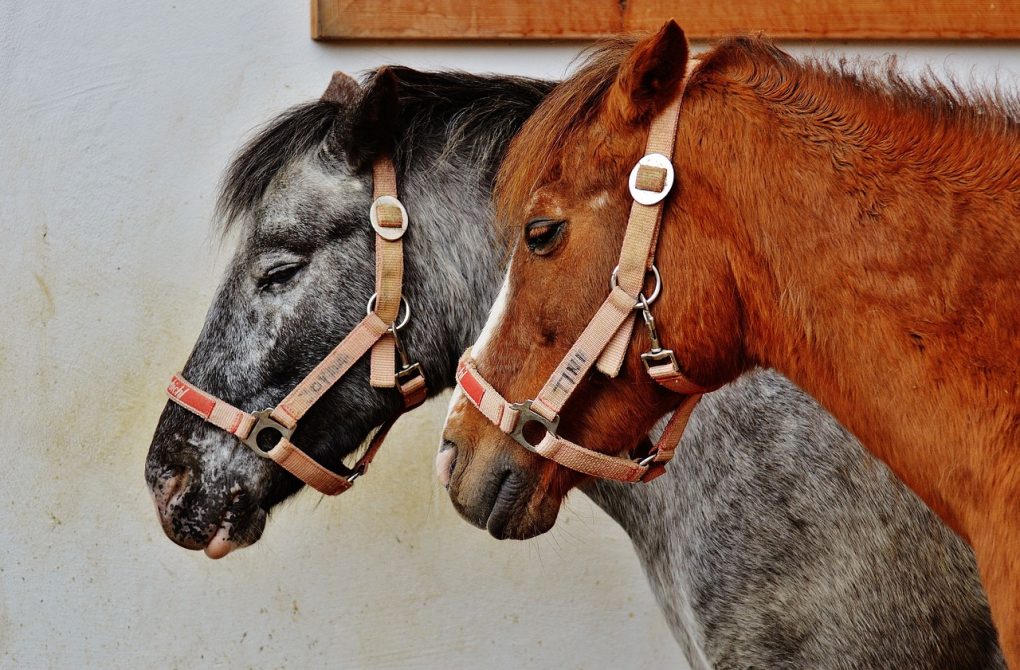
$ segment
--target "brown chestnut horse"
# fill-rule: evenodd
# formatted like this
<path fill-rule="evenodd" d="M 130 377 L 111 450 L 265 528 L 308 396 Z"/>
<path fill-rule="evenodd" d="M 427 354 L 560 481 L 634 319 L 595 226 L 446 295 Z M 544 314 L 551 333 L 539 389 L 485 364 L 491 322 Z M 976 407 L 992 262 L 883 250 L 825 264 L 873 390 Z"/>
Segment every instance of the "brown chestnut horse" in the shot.
<path fill-rule="evenodd" d="M 1015 668 L 1020 663 L 1020 106 L 999 96 L 968 95 L 938 82 L 911 83 L 892 73 L 880 77 L 863 69 L 799 63 L 761 38 L 724 41 L 695 66 L 683 94 L 674 158 L 677 184 L 665 206 L 656 261 L 665 287 L 653 310 L 662 339 L 690 378 L 707 387 L 722 385 L 754 366 L 775 367 L 815 396 L 974 547 L 1005 653 Z M 689 50 L 683 32 L 672 21 L 651 39 L 607 45 L 544 102 L 514 141 L 499 178 L 499 216 L 513 227 L 516 243 L 507 284 L 475 351 L 478 370 L 506 399 L 532 399 L 606 296 L 609 276 L 617 260 L 631 203 L 626 176 L 643 153 L 651 119 L 679 95 Z M 489 423 L 460 395 L 454 397 L 443 445 L 456 449 L 449 493 L 458 509 L 469 514 L 489 471 L 512 468 L 499 497 L 531 534 L 551 527 L 562 498 L 583 476 L 528 452 Z M 560 435 L 602 453 L 623 453 L 663 415 L 685 399 L 649 381 L 638 355 L 649 348 L 648 336 L 638 327 L 618 379 L 591 374 L 561 413 Z"/>

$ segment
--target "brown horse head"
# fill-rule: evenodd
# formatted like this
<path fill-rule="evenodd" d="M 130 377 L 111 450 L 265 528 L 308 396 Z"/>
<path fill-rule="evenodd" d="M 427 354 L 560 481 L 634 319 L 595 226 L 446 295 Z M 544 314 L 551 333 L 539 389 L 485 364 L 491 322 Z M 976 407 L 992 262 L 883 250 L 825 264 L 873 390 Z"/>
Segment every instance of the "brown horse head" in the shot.
<path fill-rule="evenodd" d="M 637 43 L 623 40 L 604 46 L 572 79 L 558 87 L 527 123 L 508 153 L 498 183 L 499 215 L 511 228 L 515 246 L 507 280 L 473 353 L 479 372 L 511 402 L 533 398 L 605 299 L 620 250 L 631 204 L 626 175 L 643 154 L 650 120 L 679 94 L 686 71 L 688 48 L 684 33 L 671 21 L 658 34 Z M 456 508 L 471 522 L 487 528 L 495 537 L 525 538 L 545 531 L 554 523 L 562 498 L 583 476 L 530 452 L 499 431 L 459 393 L 453 398 L 438 467 Z M 656 421 L 684 399 L 651 382 L 638 355 L 650 347 L 646 333 L 637 331 L 618 378 L 591 375 L 564 408 L 558 434 L 596 451 L 616 454 L 629 452 Z M 695 257 L 683 259 L 663 271 L 664 303 L 672 285 L 683 284 L 690 306 L 672 314 L 655 313 L 665 331 L 681 317 L 689 321 L 703 356 L 680 363 L 691 377 L 709 385 L 734 376 L 742 360 L 738 339 L 740 315 L 731 301 L 709 300 L 708 293 L 733 296 L 725 250 L 708 245 Z M 682 186 L 674 191 L 664 227 L 678 224 Z"/>

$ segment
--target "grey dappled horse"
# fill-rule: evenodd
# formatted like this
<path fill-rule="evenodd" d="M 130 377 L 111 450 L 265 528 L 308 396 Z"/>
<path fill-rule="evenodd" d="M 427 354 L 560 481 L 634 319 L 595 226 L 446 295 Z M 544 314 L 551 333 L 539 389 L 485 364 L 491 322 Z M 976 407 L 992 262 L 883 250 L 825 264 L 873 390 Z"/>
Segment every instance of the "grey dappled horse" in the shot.
<path fill-rule="evenodd" d="M 695 668 L 1003 668 L 971 551 L 817 405 L 780 376 L 759 371 L 707 397 L 698 409 L 668 474 L 645 486 L 592 482 L 585 491 L 628 532 L 673 632 Z M 553 84 L 531 80 L 387 68 L 369 76 L 365 89 L 337 102 L 313 101 L 279 117 L 242 150 L 227 174 L 219 208 L 228 229 L 238 229 L 240 241 L 183 374 L 194 384 L 249 412 L 273 406 L 361 319 L 374 284 L 373 234 L 368 221 L 372 160 L 381 151 L 393 151 L 401 197 L 414 222 L 405 238 L 405 293 L 415 311 L 404 341 L 424 367 L 432 395 L 452 385 L 458 356 L 479 332 L 502 278 L 506 244 L 491 219 L 490 188 L 505 145 Z M 166 534 L 184 548 L 202 549 L 221 531 L 236 548 L 259 540 L 271 507 L 298 491 L 300 482 L 211 425 L 168 402 L 151 443 L 145 472 Z M 369 387 L 367 359 L 360 361 L 303 419 L 293 439 L 328 468 L 358 451 L 376 427 L 401 410 L 399 393 Z"/>

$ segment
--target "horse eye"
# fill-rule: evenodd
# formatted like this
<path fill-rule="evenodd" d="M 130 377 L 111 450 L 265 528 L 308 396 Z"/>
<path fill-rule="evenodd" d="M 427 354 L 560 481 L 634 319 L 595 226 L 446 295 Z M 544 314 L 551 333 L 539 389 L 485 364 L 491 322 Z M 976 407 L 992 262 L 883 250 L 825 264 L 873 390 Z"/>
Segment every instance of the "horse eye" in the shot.
<path fill-rule="evenodd" d="M 549 253 L 554 249 L 564 230 L 566 222 L 562 220 L 540 219 L 531 220 L 525 227 L 525 240 L 529 250 L 538 255 L 544 255 Z"/>
<path fill-rule="evenodd" d="M 260 289 L 264 289 L 282 286 L 290 281 L 304 268 L 305 264 L 301 262 L 293 262 L 291 263 L 281 264 L 267 270 L 259 280 L 258 284 Z"/>

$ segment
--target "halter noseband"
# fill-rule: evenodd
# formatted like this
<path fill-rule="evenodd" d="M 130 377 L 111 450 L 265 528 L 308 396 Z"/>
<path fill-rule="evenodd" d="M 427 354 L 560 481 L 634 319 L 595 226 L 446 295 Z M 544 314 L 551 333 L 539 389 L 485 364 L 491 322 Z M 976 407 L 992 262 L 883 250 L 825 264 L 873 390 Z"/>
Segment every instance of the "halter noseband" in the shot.
<path fill-rule="evenodd" d="M 479 374 L 469 348 L 458 363 L 457 381 L 471 402 L 489 420 L 525 448 L 562 465 L 591 476 L 627 482 L 650 481 L 665 471 L 697 402 L 709 390 L 690 381 L 681 373 L 673 351 L 661 347 L 650 305 L 660 293 L 661 281 L 654 259 L 663 203 L 674 183 L 673 152 L 683 92 L 691 73 L 692 61 L 680 90 L 673 102 L 652 120 L 645 153 L 630 173 L 629 184 L 633 201 L 618 266 L 610 281 L 609 295 L 536 397 L 519 403 L 509 403 Z M 645 455 L 637 458 L 618 457 L 590 450 L 557 435 L 561 410 L 594 363 L 600 371 L 613 378 L 619 373 L 635 324 L 634 311 L 640 311 L 651 338 L 651 349 L 640 356 L 650 377 L 668 389 L 688 396 L 672 416 L 657 443 Z M 525 433 L 528 424 L 537 424 L 545 430 L 541 441 L 532 444 Z M 652 271 L 657 285 L 649 299 L 642 293 L 645 276 Z"/>
<path fill-rule="evenodd" d="M 394 166 L 390 156 L 380 156 L 373 164 L 373 202 L 369 213 L 372 226 L 376 233 L 376 291 L 369 300 L 366 316 L 276 407 L 253 413 L 247 413 L 201 390 L 175 373 L 166 391 L 171 400 L 210 423 L 235 436 L 258 455 L 272 460 L 306 484 L 327 495 L 336 495 L 350 488 L 354 480 L 365 472 L 397 417 L 389 420 L 380 427 L 365 453 L 351 469 L 344 466 L 337 472 L 325 468 L 292 443 L 290 439 L 302 417 L 365 353 L 371 350 L 370 385 L 376 388 L 397 388 L 403 396 L 405 412 L 426 400 L 427 388 L 420 364 L 410 360 L 401 342 L 399 332 L 410 318 L 410 306 L 402 297 L 403 252 L 401 239 L 409 225 L 407 213 L 398 199 Z M 326 95 L 338 85 L 357 86 L 347 75 L 336 73 Z M 401 303 L 405 307 L 403 320 L 398 324 Z M 400 371 L 396 370 L 396 356 L 400 358 Z"/>

